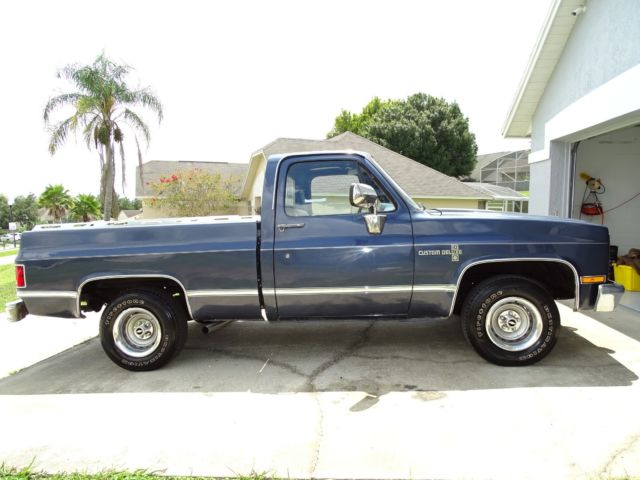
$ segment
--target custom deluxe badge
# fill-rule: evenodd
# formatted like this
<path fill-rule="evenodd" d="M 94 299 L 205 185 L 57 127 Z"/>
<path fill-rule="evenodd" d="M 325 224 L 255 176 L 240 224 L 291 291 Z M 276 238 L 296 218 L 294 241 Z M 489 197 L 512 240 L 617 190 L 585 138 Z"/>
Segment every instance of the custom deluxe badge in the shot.
<path fill-rule="evenodd" d="M 418 256 L 451 256 L 451 262 L 458 262 L 463 252 L 460 248 L 458 244 L 452 244 L 450 249 L 418 249 Z"/>

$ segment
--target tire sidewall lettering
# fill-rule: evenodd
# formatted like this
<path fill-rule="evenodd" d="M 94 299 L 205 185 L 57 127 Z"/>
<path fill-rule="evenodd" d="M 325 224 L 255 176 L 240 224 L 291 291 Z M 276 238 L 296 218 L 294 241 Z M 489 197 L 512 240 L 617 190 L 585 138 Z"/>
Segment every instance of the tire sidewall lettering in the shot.
<path fill-rule="evenodd" d="M 163 305 L 163 300 L 159 295 L 144 292 L 139 295 L 153 295 L 158 297 L 157 301 L 153 302 L 134 296 L 123 295 L 104 312 L 102 317 L 101 340 L 106 352 L 114 362 L 127 369 L 134 370 L 149 370 L 159 367 L 151 367 L 155 364 L 162 365 L 174 354 L 176 342 L 176 329 L 175 322 L 179 321 L 169 302 Z M 114 321 L 121 313 L 130 308 L 143 308 L 153 314 L 160 323 L 162 335 L 159 345 L 148 356 L 141 358 L 134 358 L 127 355 L 117 347 L 114 340 L 113 327 Z"/>
<path fill-rule="evenodd" d="M 465 335 L 467 339 L 481 356 L 490 361 L 499 365 L 524 365 L 534 363 L 548 354 L 553 348 L 556 342 L 560 323 L 559 313 L 550 294 L 533 281 L 523 277 L 506 275 L 486 280 L 476 285 L 463 304 L 461 314 Z M 525 299 L 533 304 L 541 317 L 542 321 L 542 329 L 534 344 L 524 351 L 511 351 L 501 348 L 493 342 L 487 333 L 487 316 L 493 305 L 501 299 L 512 296 Z"/>

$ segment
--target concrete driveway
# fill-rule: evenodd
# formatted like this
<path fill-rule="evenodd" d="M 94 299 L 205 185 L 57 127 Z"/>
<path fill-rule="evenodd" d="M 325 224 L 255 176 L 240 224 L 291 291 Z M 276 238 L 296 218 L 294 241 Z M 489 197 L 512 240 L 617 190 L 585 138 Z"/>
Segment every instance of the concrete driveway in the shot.
<path fill-rule="evenodd" d="M 58 471 L 143 468 L 168 474 L 229 476 L 257 471 L 290 478 L 593 478 L 625 475 L 640 476 L 640 325 L 638 314 L 626 309 L 593 319 L 561 306 L 564 328 L 555 351 L 540 364 L 523 368 L 496 367 L 479 358 L 462 339 L 457 319 L 420 322 L 363 322 L 235 323 L 208 336 L 200 333 L 198 324 L 191 325 L 189 339 L 182 355 L 160 371 L 131 374 L 108 361 L 96 339 L 0 381 L 0 462 L 21 467 L 35 459 L 35 469 Z"/>

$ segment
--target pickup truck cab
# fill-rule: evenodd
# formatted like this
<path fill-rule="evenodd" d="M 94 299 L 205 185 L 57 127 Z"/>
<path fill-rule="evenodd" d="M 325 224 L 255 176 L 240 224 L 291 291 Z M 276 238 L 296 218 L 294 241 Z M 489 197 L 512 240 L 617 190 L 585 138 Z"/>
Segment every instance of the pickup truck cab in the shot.
<path fill-rule="evenodd" d="M 464 335 L 482 357 L 500 365 L 526 365 L 544 358 L 554 346 L 561 320 L 554 299 L 571 299 L 574 309 L 613 310 L 623 289 L 607 280 L 609 236 L 607 228 L 575 220 L 466 210 L 427 209 L 415 203 L 367 153 L 341 151 L 274 155 L 267 160 L 260 216 L 215 217 L 43 226 L 24 234 L 16 262 L 19 300 L 8 307 L 14 320 L 27 314 L 80 318 L 83 311 L 103 311 L 100 326 L 101 343 L 108 356 L 118 365 L 129 370 L 152 370 L 165 364 L 181 350 L 187 336 L 187 322 L 229 319 L 279 321 L 286 319 L 448 317 L 459 314 Z"/>

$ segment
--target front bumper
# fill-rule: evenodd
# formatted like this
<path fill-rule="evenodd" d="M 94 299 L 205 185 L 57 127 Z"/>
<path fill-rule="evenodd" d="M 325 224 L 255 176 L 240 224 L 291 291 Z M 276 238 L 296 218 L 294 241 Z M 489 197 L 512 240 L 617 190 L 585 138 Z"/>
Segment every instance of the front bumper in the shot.
<path fill-rule="evenodd" d="M 595 308 L 595 312 L 612 312 L 618 305 L 625 290 L 623 286 L 613 282 L 598 285 L 598 290 Z"/>
<path fill-rule="evenodd" d="M 27 316 L 28 312 L 26 306 L 23 300 L 19 299 L 14 301 L 6 303 L 5 307 L 8 318 L 9 321 L 16 322 L 21 320 Z"/>

